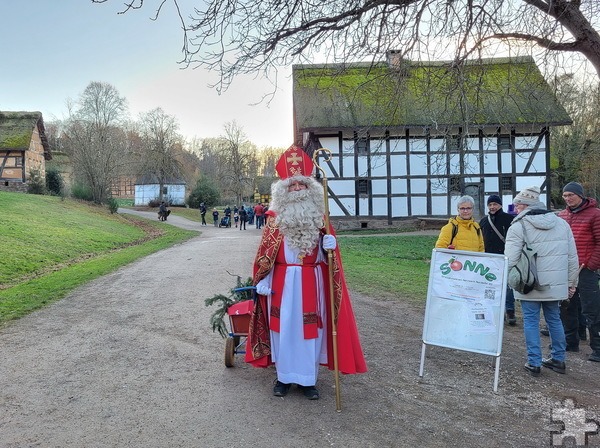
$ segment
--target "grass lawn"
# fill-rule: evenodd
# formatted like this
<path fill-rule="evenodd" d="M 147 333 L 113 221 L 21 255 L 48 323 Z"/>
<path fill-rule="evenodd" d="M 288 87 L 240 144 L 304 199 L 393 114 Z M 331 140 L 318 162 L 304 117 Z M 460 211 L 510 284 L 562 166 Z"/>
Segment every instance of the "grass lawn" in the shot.
<path fill-rule="evenodd" d="M 347 283 L 352 290 L 372 296 L 381 296 L 393 298 L 401 297 L 416 302 L 423 303 L 426 301 L 431 255 L 437 236 L 376 236 L 362 237 L 342 236 L 338 235 Z"/>
<path fill-rule="evenodd" d="M 56 197 L 0 192 L 0 229 L 0 324 L 25 315 L 32 311 L 61 298 L 80 285 L 112 271 L 137 259 L 197 235 L 197 233 L 170 226 L 162 226 L 158 221 L 141 219 L 130 215 L 110 214 L 107 208 Z M 351 289 L 368 295 L 402 299 L 423 303 L 426 299 L 431 251 L 436 240 L 436 236 L 354 236 L 347 234 L 339 236 L 347 281 Z M 172 213 L 195 221 L 200 221 L 199 210 L 172 206 Z"/>
<path fill-rule="evenodd" d="M 139 258 L 195 236 L 197 233 L 126 215 L 110 214 L 107 208 L 71 200 L 62 200 L 57 197 L 0 192 L 0 227 L 2 231 L 0 235 L 0 323 L 22 316 L 46 304 L 64 297 L 67 293 L 84 283 L 114 270 Z"/>

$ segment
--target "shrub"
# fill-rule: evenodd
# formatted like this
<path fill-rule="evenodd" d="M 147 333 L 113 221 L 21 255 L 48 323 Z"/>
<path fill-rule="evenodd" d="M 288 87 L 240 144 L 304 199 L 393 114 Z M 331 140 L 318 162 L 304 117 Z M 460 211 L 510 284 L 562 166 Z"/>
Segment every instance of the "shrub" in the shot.
<path fill-rule="evenodd" d="M 29 174 L 29 178 L 27 182 L 27 192 L 31 194 L 35 194 L 42 195 L 46 193 L 46 188 L 44 178 L 43 178 L 39 169 L 31 169 Z"/>
<path fill-rule="evenodd" d="M 112 214 L 116 213 L 119 207 L 119 203 L 116 199 L 111 197 L 111 198 L 108 199 L 107 203 L 110 213 Z"/>
<path fill-rule="evenodd" d="M 197 181 L 196 185 L 188 197 L 186 202 L 190 208 L 198 209 L 201 202 L 205 203 L 206 207 L 212 207 L 220 202 L 220 195 L 218 190 L 210 179 L 202 177 Z"/>
<path fill-rule="evenodd" d="M 63 178 L 59 172 L 56 168 L 51 168 L 46 170 L 46 187 L 48 191 L 51 195 L 58 196 L 63 196 L 64 184 Z"/>
<path fill-rule="evenodd" d="M 73 185 L 72 190 L 72 195 L 74 198 L 92 202 L 94 200 L 92 192 L 90 188 L 84 185 L 78 183 L 78 184 Z"/>

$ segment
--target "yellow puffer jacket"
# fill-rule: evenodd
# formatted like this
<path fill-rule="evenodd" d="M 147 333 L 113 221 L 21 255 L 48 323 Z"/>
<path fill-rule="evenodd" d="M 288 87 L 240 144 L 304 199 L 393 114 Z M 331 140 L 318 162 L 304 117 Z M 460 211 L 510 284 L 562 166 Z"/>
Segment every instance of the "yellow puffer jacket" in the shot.
<path fill-rule="evenodd" d="M 480 252 L 484 252 L 484 243 L 482 233 L 479 224 L 472 219 L 464 220 L 457 216 L 449 219 L 449 223 L 442 227 L 441 231 L 435 246 L 437 248 L 448 248 L 452 241 L 455 250 L 462 250 Z M 457 231 L 455 237 L 452 239 L 453 229 L 456 225 Z"/>

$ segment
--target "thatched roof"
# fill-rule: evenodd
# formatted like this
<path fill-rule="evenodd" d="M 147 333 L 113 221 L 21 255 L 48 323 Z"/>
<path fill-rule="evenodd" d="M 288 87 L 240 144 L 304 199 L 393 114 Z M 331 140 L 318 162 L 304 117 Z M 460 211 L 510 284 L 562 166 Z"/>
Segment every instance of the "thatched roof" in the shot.
<path fill-rule="evenodd" d="M 44 150 L 44 156 L 46 160 L 51 160 L 52 158 L 48 141 L 45 132 L 44 124 L 41 112 L 18 112 L 0 111 L 0 149 L 7 150 L 20 150 L 24 151 L 29 149 L 34 129 L 37 128 Z"/>
<path fill-rule="evenodd" d="M 404 60 L 391 64 L 387 62 L 310 65 L 294 65 L 293 70 L 294 92 L 294 109 L 297 131 L 332 130 L 366 128 L 386 129 L 419 127 L 488 126 L 540 125 L 545 126 L 571 124 L 571 119 L 556 98 L 531 57 L 519 58 L 498 58 L 468 62 L 460 67 L 448 62 L 412 62 Z"/>

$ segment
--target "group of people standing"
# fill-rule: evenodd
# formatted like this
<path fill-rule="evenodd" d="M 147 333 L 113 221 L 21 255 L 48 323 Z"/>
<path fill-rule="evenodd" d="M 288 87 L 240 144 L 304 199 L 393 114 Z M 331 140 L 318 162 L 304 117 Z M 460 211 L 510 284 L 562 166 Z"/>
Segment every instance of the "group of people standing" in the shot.
<path fill-rule="evenodd" d="M 503 254 L 507 257 L 509 270 L 517 264 L 525 244 L 536 251 L 538 287 L 526 294 L 508 288 L 506 294 L 506 320 L 509 325 L 516 325 L 514 299 L 520 300 L 527 353 L 526 370 L 534 376 L 540 376 L 542 365 L 558 373 L 566 373 L 566 351 L 579 352 L 581 315 L 583 315 L 590 337 L 591 353 L 587 360 L 600 363 L 600 295 L 598 270 L 600 266 L 600 212 L 596 199 L 584 196 L 582 184 L 571 182 L 563 187 L 562 195 L 567 207 L 557 215 L 546 207 L 539 199 L 541 189 L 536 186 L 525 188 L 514 197 L 513 203 L 517 213 L 516 217 L 502 210 L 502 199 L 497 195 L 490 195 L 487 201 L 488 214 L 477 223 L 473 218 L 474 199 L 468 195 L 458 199 L 458 215 L 442 228 L 435 247 Z M 543 359 L 539 323 L 542 310 L 551 341 L 549 357 Z"/>
<path fill-rule="evenodd" d="M 263 225 L 264 215 L 267 209 L 267 207 L 261 203 L 257 203 L 254 207 L 241 205 L 239 208 L 235 205 L 232 211 L 231 206 L 226 206 L 223 211 L 224 217 L 230 221 L 233 218 L 235 228 L 246 230 L 246 224 L 252 225 L 256 220 L 256 228 L 261 229 Z M 199 207 L 201 218 L 201 225 L 206 226 L 206 218 L 207 208 L 204 202 L 202 202 Z M 212 212 L 214 227 L 219 226 L 219 220 L 220 214 L 217 208 L 213 208 Z"/>

